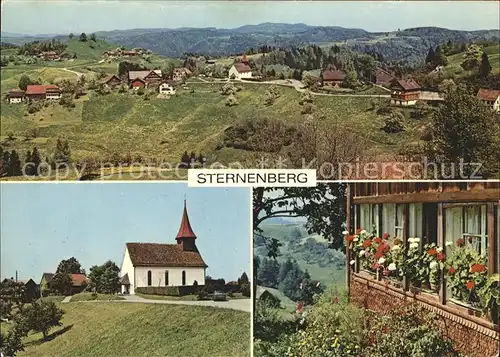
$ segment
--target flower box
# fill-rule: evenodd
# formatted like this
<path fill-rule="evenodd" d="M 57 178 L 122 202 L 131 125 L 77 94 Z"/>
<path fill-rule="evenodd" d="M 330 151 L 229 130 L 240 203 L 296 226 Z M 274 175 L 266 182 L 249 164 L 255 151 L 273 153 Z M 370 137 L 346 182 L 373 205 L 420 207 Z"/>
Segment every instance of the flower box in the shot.
<path fill-rule="evenodd" d="M 471 315 L 479 317 L 483 316 L 481 309 L 468 302 L 466 302 L 459 300 L 455 298 L 450 298 L 449 302 L 450 301 L 453 305 L 454 304 L 463 308 L 466 308 L 469 315 Z"/>

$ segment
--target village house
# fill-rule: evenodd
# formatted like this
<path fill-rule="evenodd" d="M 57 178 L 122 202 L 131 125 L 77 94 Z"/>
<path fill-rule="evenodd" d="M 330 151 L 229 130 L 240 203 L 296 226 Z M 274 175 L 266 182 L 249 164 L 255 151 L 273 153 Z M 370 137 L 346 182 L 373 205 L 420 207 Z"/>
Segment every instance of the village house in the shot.
<path fill-rule="evenodd" d="M 87 285 L 87 278 L 85 274 L 81 274 L 70 274 L 72 282 L 72 286 L 70 287 L 69 294 L 72 295 L 80 293 L 84 290 Z M 51 290 L 52 286 L 51 282 L 55 274 L 51 273 L 43 273 L 40 283 L 39 288 L 42 294 L 47 290 Z"/>
<path fill-rule="evenodd" d="M 179 82 L 187 78 L 192 76 L 192 71 L 185 67 L 180 67 L 182 68 L 174 68 L 173 73 L 173 80 L 177 82 Z"/>
<path fill-rule="evenodd" d="M 123 294 L 134 294 L 137 288 L 146 287 L 189 286 L 205 284 L 205 273 L 207 266 L 204 261 L 199 252 L 195 242 L 197 238 L 193 231 L 189 220 L 186 205 L 184 201 L 184 208 L 180 228 L 175 238 L 177 244 L 144 243 L 126 243 L 125 251 L 120 274 Z"/>
<path fill-rule="evenodd" d="M 61 97 L 61 91 L 59 87 L 55 85 L 28 85 L 26 92 L 26 98 L 30 100 L 59 100 Z"/>
<path fill-rule="evenodd" d="M 131 57 L 139 55 L 137 54 L 139 53 L 135 50 L 122 50 L 121 53 L 122 56 L 127 57 Z"/>
<path fill-rule="evenodd" d="M 173 83 L 170 81 L 165 81 L 159 84 L 159 93 L 162 94 L 167 94 L 171 95 L 175 94 L 175 88 L 173 87 Z"/>
<path fill-rule="evenodd" d="M 383 86 L 390 86 L 395 78 L 394 76 L 387 71 L 381 68 L 377 68 L 375 71 L 375 84 Z"/>
<path fill-rule="evenodd" d="M 343 71 L 338 70 L 334 69 L 328 69 L 330 70 L 326 70 L 321 73 L 321 80 L 322 86 L 331 87 L 339 87 L 341 86 L 346 75 Z"/>
<path fill-rule="evenodd" d="M 421 87 L 415 80 L 411 79 L 406 80 L 404 79 L 394 79 L 390 86 L 392 90 L 390 103 L 393 105 L 404 106 L 408 106 L 415 105 L 420 95 L 420 91 Z"/>
<path fill-rule="evenodd" d="M 485 264 L 480 266 L 488 277 L 499 273 L 498 251 L 500 242 L 500 208 L 498 198 L 500 194 L 500 182 L 436 183 L 393 183 L 375 182 L 371 183 L 350 183 L 347 189 L 347 242 L 351 242 L 364 230 L 374 233 L 377 238 L 372 238 L 370 243 L 377 244 L 386 241 L 389 249 L 380 250 L 382 258 L 388 252 L 395 251 L 394 246 L 407 247 L 415 244 L 419 253 L 432 255 L 431 248 L 426 244 L 434 244 L 436 253 L 441 252 L 442 256 L 435 258 L 444 260 L 446 266 L 436 274 L 438 281 L 433 283 L 414 275 L 398 262 L 392 268 L 380 267 L 381 262 L 377 265 L 362 263 L 373 255 L 354 251 L 352 242 L 346 249 L 346 279 L 349 299 L 353 304 L 384 315 L 405 304 L 415 303 L 438 316 L 438 328 L 446 338 L 451 340 L 458 351 L 470 357 L 495 356 L 498 352 L 498 315 L 494 307 L 486 314 L 471 302 L 475 297 L 468 292 L 461 296 L 450 287 L 454 274 L 468 274 L 468 261 L 460 262 L 454 260 L 453 272 L 446 268 L 447 261 L 458 249 L 466 249 L 484 256 Z M 454 285 L 460 289 L 470 290 L 464 281 L 464 287 Z M 402 275 L 397 274 L 397 269 L 401 269 Z M 466 268 L 459 268 L 463 263 Z"/>
<path fill-rule="evenodd" d="M 40 297 L 40 292 L 39 285 L 35 283 L 33 279 L 30 278 L 25 284 L 24 297 L 23 302 L 26 303 L 30 303 L 36 300 Z"/>
<path fill-rule="evenodd" d="M 480 88 L 477 94 L 478 99 L 479 99 L 484 103 L 490 107 L 491 107 L 494 112 L 499 113 L 500 113 L 500 90 L 496 90 L 486 89 Z"/>
<path fill-rule="evenodd" d="M 106 84 L 109 88 L 115 88 L 120 85 L 122 84 L 122 80 L 116 75 L 111 75 L 102 80 L 102 83 Z"/>
<path fill-rule="evenodd" d="M 146 86 L 150 85 L 159 84 L 162 80 L 162 70 L 146 70 L 144 71 L 128 71 L 128 78 L 129 84 L 132 88 L 137 89 Z"/>
<path fill-rule="evenodd" d="M 8 99 L 10 104 L 15 104 L 23 102 L 25 99 L 25 93 L 23 90 L 17 89 L 13 89 L 8 92 Z"/>
<path fill-rule="evenodd" d="M 246 57 L 246 55 L 243 55 L 241 62 L 232 64 L 234 65 L 229 69 L 229 79 L 233 79 L 240 80 L 245 79 L 252 78 L 252 70 Z"/>
<path fill-rule="evenodd" d="M 51 52 L 41 52 L 39 56 L 40 57 L 47 61 L 53 61 L 58 60 L 60 59 L 59 55 L 55 52 L 53 51 L 49 51 Z"/>

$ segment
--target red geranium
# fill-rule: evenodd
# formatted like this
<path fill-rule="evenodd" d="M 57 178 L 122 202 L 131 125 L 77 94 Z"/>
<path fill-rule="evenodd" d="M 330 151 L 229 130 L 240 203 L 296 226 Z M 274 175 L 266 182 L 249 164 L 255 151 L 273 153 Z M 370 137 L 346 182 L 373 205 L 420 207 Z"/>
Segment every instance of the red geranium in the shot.
<path fill-rule="evenodd" d="M 485 265 L 481 264 L 473 264 L 470 269 L 471 273 L 477 273 L 484 272 L 486 269 Z"/>
<path fill-rule="evenodd" d="M 369 248 L 367 247 L 371 246 L 371 240 L 364 240 L 362 245 L 363 245 L 364 248 Z"/>
<path fill-rule="evenodd" d="M 474 281 L 470 281 L 466 283 L 466 286 L 468 290 L 470 290 L 474 289 L 475 285 L 475 282 Z"/>
<path fill-rule="evenodd" d="M 356 234 L 361 234 L 359 233 L 363 230 L 360 228 L 356 230 Z"/>
<path fill-rule="evenodd" d="M 438 261 L 444 261 L 445 259 L 445 254 L 443 253 L 439 253 L 437 256 Z"/>
<path fill-rule="evenodd" d="M 384 244 L 383 247 L 383 252 L 385 253 L 390 251 L 390 246 L 388 244 Z"/>
<path fill-rule="evenodd" d="M 384 233 L 383 235 L 383 239 L 387 240 L 388 238 L 389 240 L 390 234 L 388 233 Z"/>
<path fill-rule="evenodd" d="M 437 250 L 434 248 L 432 248 L 428 250 L 427 253 L 427 254 L 432 256 L 437 254 Z"/>
<path fill-rule="evenodd" d="M 462 247 L 464 243 L 464 240 L 461 238 L 459 238 L 456 243 L 457 243 L 457 246 Z"/>
<path fill-rule="evenodd" d="M 346 238 L 347 242 L 351 242 L 354 238 L 354 235 L 347 235 Z"/>
<path fill-rule="evenodd" d="M 374 243 L 380 244 L 382 241 L 383 240 L 379 237 L 374 238 Z"/>
<path fill-rule="evenodd" d="M 450 274 L 454 274 L 456 271 L 456 269 L 452 267 L 450 267 L 448 271 Z"/>

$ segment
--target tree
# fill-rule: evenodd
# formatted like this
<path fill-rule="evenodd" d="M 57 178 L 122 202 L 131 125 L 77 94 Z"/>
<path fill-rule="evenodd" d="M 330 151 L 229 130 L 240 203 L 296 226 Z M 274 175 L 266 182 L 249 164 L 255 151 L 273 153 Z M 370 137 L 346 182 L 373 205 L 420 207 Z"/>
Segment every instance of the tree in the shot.
<path fill-rule="evenodd" d="M 50 282 L 51 288 L 59 294 L 65 296 L 70 295 L 72 285 L 73 285 L 71 274 L 67 272 L 57 272 L 53 277 Z"/>
<path fill-rule="evenodd" d="M 20 158 L 18 154 L 15 150 L 12 150 L 11 155 L 10 153 L 9 170 L 8 175 L 11 176 L 21 176 L 22 174 L 22 167 Z"/>
<path fill-rule="evenodd" d="M 33 175 L 38 176 L 39 174 L 39 169 L 41 162 L 41 158 L 38 150 L 37 147 L 34 147 L 31 157 L 31 161 L 33 165 Z"/>
<path fill-rule="evenodd" d="M 26 91 L 27 90 L 27 86 L 33 83 L 29 76 L 28 76 L 25 74 L 23 74 L 20 78 L 19 83 L 18 85 L 19 89 Z"/>
<path fill-rule="evenodd" d="M 31 176 L 33 175 L 33 170 L 32 155 L 30 151 L 28 150 L 26 154 L 25 163 L 25 171 L 26 175 Z"/>
<path fill-rule="evenodd" d="M 468 46 L 466 51 L 464 55 L 463 56 L 464 60 L 461 64 L 462 68 L 466 70 L 472 70 L 478 67 L 482 54 L 482 48 L 478 45 L 473 43 Z"/>
<path fill-rule="evenodd" d="M 432 134 L 433 140 L 427 144 L 426 151 L 429 157 L 436 163 L 459 163 L 460 159 L 467 163 L 478 163 L 482 165 L 481 174 L 486 175 L 498 172 L 498 167 L 500 148 L 500 131 L 499 124 L 491 110 L 468 92 L 467 88 L 460 86 L 446 94 L 444 103 L 434 112 L 432 123 Z M 474 168 L 473 166 L 465 167 L 464 174 L 469 175 Z"/>
<path fill-rule="evenodd" d="M 23 314 L 23 324 L 26 330 L 28 330 L 42 333 L 44 340 L 47 340 L 48 334 L 51 328 L 63 325 L 61 321 L 64 311 L 58 308 L 56 304 L 45 300 L 33 302 L 31 306 L 28 306 Z"/>
<path fill-rule="evenodd" d="M 249 282 L 249 280 L 247 275 L 246 272 L 243 272 L 241 276 L 238 280 L 238 284 L 250 283 Z"/>
<path fill-rule="evenodd" d="M 12 356 L 12 357 L 16 356 L 17 352 L 21 352 L 24 351 L 24 347 L 22 341 L 24 334 L 20 329 L 15 326 L 6 333 L 3 328 L 0 332 L 0 351 L 3 356 Z"/>
<path fill-rule="evenodd" d="M 74 35 L 73 33 L 70 33 L 68 37 L 69 37 L 70 40 L 73 39 Z"/>
<path fill-rule="evenodd" d="M 18 309 L 22 308 L 25 291 L 25 285 L 21 282 L 17 282 L 12 278 L 10 279 L 4 279 L 4 281 L 0 282 L 0 318 L 5 318 L 9 319 L 13 317 L 13 310 L 14 308 Z"/>
<path fill-rule="evenodd" d="M 82 42 L 86 42 L 87 40 L 87 35 L 85 33 L 81 33 L 79 40 Z"/>
<path fill-rule="evenodd" d="M 430 47 L 427 55 L 425 61 L 426 64 L 433 64 L 435 60 L 435 52 L 433 48 L 431 47 Z"/>
<path fill-rule="evenodd" d="M 98 293 L 109 294 L 113 294 L 118 292 L 120 288 L 120 279 L 119 275 L 120 271 L 119 267 L 113 262 L 109 260 L 100 266 L 95 265 L 90 268 L 90 272 L 88 276 L 89 280 L 89 288 L 93 291 Z"/>
<path fill-rule="evenodd" d="M 63 272 L 65 272 L 71 274 L 84 274 L 86 270 L 82 269 L 81 265 L 75 257 L 71 257 L 71 258 L 64 260 L 63 260 L 59 263 L 57 268 L 56 273 Z"/>
<path fill-rule="evenodd" d="M 490 73 L 492 69 L 491 65 L 490 64 L 488 56 L 486 52 L 484 52 L 482 53 L 481 62 L 479 68 L 479 76 L 482 78 L 487 78 Z"/>
<path fill-rule="evenodd" d="M 71 154 L 70 151 L 68 142 L 69 141 L 58 138 L 56 145 L 55 153 L 54 155 L 54 159 L 57 165 L 64 163 L 69 163 Z"/>
<path fill-rule="evenodd" d="M 331 247 L 338 249 L 344 247 L 343 234 L 346 211 L 345 185 L 336 183 L 325 183 L 315 187 L 299 188 L 267 188 L 261 187 L 253 189 L 253 212 L 254 232 L 261 233 L 260 224 L 266 220 L 279 217 L 303 217 L 307 219 L 305 227 L 309 233 L 316 233 L 321 235 L 330 242 Z M 277 256 L 280 244 L 276 238 L 270 237 L 265 237 L 269 257 Z"/>
<path fill-rule="evenodd" d="M 3 152 L 2 159 L 1 158 L 0 176 L 8 176 L 10 172 L 10 152 L 6 150 L 7 151 Z"/>
<path fill-rule="evenodd" d="M 90 37 L 90 40 L 95 42 L 96 40 L 96 36 L 93 32 Z"/>

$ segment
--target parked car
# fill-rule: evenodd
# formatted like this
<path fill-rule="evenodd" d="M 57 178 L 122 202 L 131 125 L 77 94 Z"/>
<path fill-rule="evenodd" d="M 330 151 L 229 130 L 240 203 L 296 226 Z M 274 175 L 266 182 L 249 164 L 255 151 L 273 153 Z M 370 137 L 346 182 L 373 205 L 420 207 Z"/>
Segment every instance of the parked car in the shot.
<path fill-rule="evenodd" d="M 226 301 L 227 299 L 226 294 L 224 292 L 216 291 L 213 294 L 213 300 L 216 301 Z"/>

